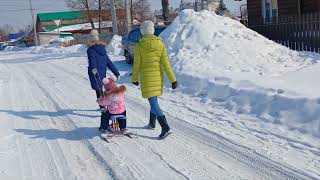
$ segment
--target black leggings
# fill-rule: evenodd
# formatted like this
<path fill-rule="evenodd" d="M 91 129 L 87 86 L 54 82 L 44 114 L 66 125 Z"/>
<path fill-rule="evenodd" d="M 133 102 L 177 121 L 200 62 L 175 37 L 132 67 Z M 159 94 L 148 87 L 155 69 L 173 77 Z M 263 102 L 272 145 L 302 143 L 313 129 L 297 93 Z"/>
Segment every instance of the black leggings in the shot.
<path fill-rule="evenodd" d="M 101 95 L 103 95 L 101 91 L 97 90 L 96 91 L 96 95 L 97 99 L 101 97 L 103 96 Z M 104 108 L 104 106 L 101 106 L 99 105 L 100 110 L 102 108 Z"/>
<path fill-rule="evenodd" d="M 110 114 L 109 112 L 105 112 L 101 114 L 101 120 L 100 127 L 104 129 L 108 129 L 107 128 L 109 125 L 109 121 L 111 118 L 111 116 L 118 115 L 124 115 L 126 117 L 126 111 L 122 112 L 124 113 L 118 114 Z M 120 129 L 125 129 L 126 127 L 126 118 L 123 119 L 124 118 L 118 118 L 117 120 L 119 124 Z"/>
<path fill-rule="evenodd" d="M 121 118 L 117 118 L 118 124 L 119 122 L 119 127 L 121 130 L 126 129 L 126 118 Z M 122 112 L 124 113 L 118 114 L 110 114 L 110 117 L 116 115 L 124 115 L 126 117 L 126 111 Z"/>

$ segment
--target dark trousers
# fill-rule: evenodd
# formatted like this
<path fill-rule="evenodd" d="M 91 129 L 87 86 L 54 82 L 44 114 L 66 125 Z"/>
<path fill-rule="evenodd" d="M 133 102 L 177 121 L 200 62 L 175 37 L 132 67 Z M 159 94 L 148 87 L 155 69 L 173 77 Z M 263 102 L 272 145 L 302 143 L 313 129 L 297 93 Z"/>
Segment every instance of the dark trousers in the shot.
<path fill-rule="evenodd" d="M 109 125 L 109 121 L 111 118 L 111 116 L 120 115 L 124 115 L 126 117 L 126 111 L 122 112 L 124 113 L 118 114 L 110 114 L 109 112 L 105 112 L 101 114 L 101 120 L 100 127 L 104 129 L 107 129 Z M 119 124 L 120 129 L 122 130 L 126 128 L 126 118 L 121 118 L 117 118 L 117 120 Z"/>
<path fill-rule="evenodd" d="M 117 122 L 118 120 L 120 130 L 126 129 L 126 118 L 117 118 Z M 112 116 L 118 115 L 122 115 L 126 117 L 126 111 L 122 112 L 124 113 L 118 114 L 110 114 L 110 118 Z"/>
<path fill-rule="evenodd" d="M 97 99 L 101 97 L 103 96 L 101 95 L 103 95 L 101 91 L 97 90 L 96 91 L 96 95 Z M 99 106 L 100 109 L 104 107 L 103 106 Z"/>
<path fill-rule="evenodd" d="M 101 117 L 100 128 L 105 129 L 107 129 L 109 125 L 109 121 L 111 116 L 109 113 L 110 112 L 105 112 L 101 114 Z"/>

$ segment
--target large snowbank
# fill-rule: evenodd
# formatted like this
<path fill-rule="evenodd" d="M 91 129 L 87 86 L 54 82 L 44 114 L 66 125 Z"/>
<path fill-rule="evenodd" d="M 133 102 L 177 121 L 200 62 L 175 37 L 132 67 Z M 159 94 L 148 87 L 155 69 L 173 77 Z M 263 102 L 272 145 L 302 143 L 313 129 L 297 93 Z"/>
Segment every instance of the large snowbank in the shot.
<path fill-rule="evenodd" d="M 304 69 L 315 67 L 320 59 L 320 56 L 315 54 L 293 51 L 270 40 L 247 28 L 237 21 L 217 15 L 208 11 L 196 12 L 192 10 L 183 10 L 176 19 L 161 35 L 167 46 L 171 61 L 180 82 L 182 91 L 189 94 L 195 95 L 208 103 L 215 103 L 219 102 L 227 108 L 237 113 L 251 114 L 270 122 L 283 125 L 289 129 L 320 136 L 320 94 L 310 94 L 315 83 L 305 83 L 313 76 L 320 75 L 320 71 L 304 71 L 304 78 L 297 78 Z M 309 92 L 304 90 L 308 88 Z"/>
<path fill-rule="evenodd" d="M 122 37 L 117 35 L 113 36 L 109 43 L 107 47 L 107 51 L 109 55 L 120 56 L 124 55 L 123 54 L 122 43 Z"/>

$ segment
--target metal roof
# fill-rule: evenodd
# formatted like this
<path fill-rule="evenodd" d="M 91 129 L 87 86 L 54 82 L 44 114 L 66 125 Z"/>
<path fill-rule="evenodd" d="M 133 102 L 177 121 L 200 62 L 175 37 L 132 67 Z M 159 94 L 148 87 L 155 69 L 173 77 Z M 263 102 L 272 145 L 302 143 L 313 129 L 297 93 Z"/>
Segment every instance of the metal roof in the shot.
<path fill-rule="evenodd" d="M 81 11 L 70 11 L 66 12 L 61 12 L 43 13 L 39 13 L 37 14 L 39 18 L 40 22 L 46 22 L 56 20 L 60 20 L 58 19 L 65 20 L 81 19 L 85 18 L 84 17 Z"/>

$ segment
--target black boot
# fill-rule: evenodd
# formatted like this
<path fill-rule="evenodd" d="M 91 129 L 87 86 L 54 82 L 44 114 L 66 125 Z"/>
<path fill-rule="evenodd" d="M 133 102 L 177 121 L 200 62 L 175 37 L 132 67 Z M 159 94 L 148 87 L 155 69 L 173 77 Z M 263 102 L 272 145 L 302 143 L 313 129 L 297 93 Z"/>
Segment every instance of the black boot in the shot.
<path fill-rule="evenodd" d="M 150 117 L 148 127 L 149 127 L 153 129 L 155 128 L 156 124 L 156 119 L 157 119 L 155 114 L 151 112 L 150 113 Z"/>
<path fill-rule="evenodd" d="M 109 128 L 109 124 L 110 114 L 107 112 L 105 112 L 101 114 L 101 118 L 99 130 L 101 132 L 106 132 Z"/>
<path fill-rule="evenodd" d="M 170 134 L 170 128 L 165 117 L 166 116 L 161 116 L 157 118 L 159 123 L 162 128 L 161 134 L 159 135 L 159 139 L 163 139 L 164 138 Z"/>

